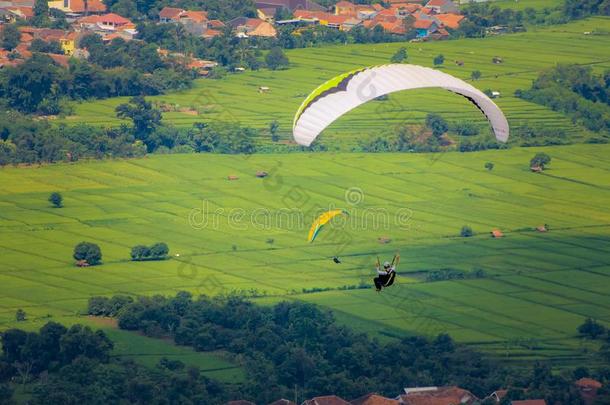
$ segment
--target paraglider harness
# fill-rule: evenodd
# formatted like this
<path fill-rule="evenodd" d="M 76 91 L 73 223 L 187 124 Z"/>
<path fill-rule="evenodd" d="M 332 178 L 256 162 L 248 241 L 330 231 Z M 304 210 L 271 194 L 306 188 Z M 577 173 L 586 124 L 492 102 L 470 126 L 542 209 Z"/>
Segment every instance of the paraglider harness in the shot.
<path fill-rule="evenodd" d="M 386 274 L 380 274 L 373 280 L 377 291 L 381 291 L 382 288 L 388 287 L 392 285 L 395 281 L 396 273 L 394 267 L 398 265 L 400 258 L 399 253 L 395 254 L 388 270 L 386 270 Z M 377 267 L 378 271 L 381 268 L 381 264 L 378 256 L 377 258 Z"/>

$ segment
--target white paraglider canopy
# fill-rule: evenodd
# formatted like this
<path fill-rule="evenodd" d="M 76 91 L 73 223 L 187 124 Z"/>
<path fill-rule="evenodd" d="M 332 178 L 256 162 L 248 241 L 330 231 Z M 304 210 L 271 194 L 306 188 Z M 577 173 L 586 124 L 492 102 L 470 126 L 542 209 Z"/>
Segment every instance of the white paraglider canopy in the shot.
<path fill-rule="evenodd" d="M 361 69 L 346 73 L 332 79 L 320 86 L 309 95 L 300 107 L 295 116 L 293 127 L 293 135 L 296 142 L 304 146 L 309 146 L 325 128 L 337 119 L 349 111 L 363 104 L 380 96 L 399 91 L 422 88 L 442 88 L 460 95 L 468 99 L 483 112 L 492 126 L 496 139 L 501 142 L 507 142 L 509 134 L 509 128 L 508 123 L 504 115 L 497 105 L 484 93 L 462 80 L 440 71 L 416 65 L 402 64 L 391 64 Z"/>

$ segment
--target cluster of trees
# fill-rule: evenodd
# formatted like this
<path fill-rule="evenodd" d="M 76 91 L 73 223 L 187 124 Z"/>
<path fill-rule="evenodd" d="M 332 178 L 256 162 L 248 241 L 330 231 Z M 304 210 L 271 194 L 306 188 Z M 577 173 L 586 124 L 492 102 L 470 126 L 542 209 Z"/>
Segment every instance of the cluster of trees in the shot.
<path fill-rule="evenodd" d="M 523 24 L 536 24 L 557 23 L 564 22 L 559 11 L 555 10 L 546 9 L 538 11 L 533 8 L 529 7 L 522 10 L 515 10 L 508 8 L 501 8 L 495 5 L 488 3 L 477 3 L 475 2 L 461 8 L 461 12 L 466 18 L 460 25 L 455 35 L 470 37 L 482 37 L 486 35 L 486 30 L 491 27 L 498 26 L 505 26 L 509 32 L 523 29 Z"/>
<path fill-rule="evenodd" d="M 20 164 L 49 163 L 61 161 L 76 161 L 83 158 L 125 157 L 134 157 L 141 156 L 147 152 L 146 146 L 136 141 L 130 128 L 126 126 L 112 129 L 108 129 L 82 124 L 71 126 L 61 125 L 55 125 L 43 120 L 32 120 L 18 113 L 5 111 L 0 113 L 0 166 L 11 164 Z"/>
<path fill-rule="evenodd" d="M 93 332 L 90 328 L 76 325 L 68 329 L 62 325 L 54 322 L 50 322 L 41 328 L 39 332 L 27 332 L 17 329 L 9 329 L 1 334 L 2 348 L 2 354 L 0 358 L 0 382 L 5 382 L 12 379 L 17 380 L 22 384 L 26 384 L 45 371 L 56 370 L 71 363 L 75 360 L 83 357 L 107 362 L 109 354 L 113 347 L 112 343 L 102 331 Z"/>
<path fill-rule="evenodd" d="M 584 322 L 577 329 L 580 336 L 586 338 L 594 340 L 601 340 L 601 345 L 599 350 L 599 354 L 602 359 L 610 364 L 610 329 L 607 329 L 605 326 L 594 319 L 590 318 L 586 318 Z M 610 390 L 607 389 L 608 393 L 610 393 Z"/>
<path fill-rule="evenodd" d="M 558 65 L 541 73 L 528 90 L 517 90 L 515 95 L 529 101 L 547 106 L 552 109 L 566 114 L 589 130 L 606 134 L 610 133 L 610 71 L 606 71 L 601 75 L 594 74 L 590 68 L 576 65 Z"/>
<path fill-rule="evenodd" d="M 455 33 L 457 36 L 476 37 L 485 36 L 488 28 L 496 26 L 504 26 L 509 31 L 523 30 L 523 25 L 560 24 L 568 21 L 593 15 L 610 15 L 610 0 L 565 0 L 562 6 L 538 10 L 528 7 L 523 10 L 515 10 L 508 8 L 502 8 L 489 3 L 480 3 L 474 2 L 460 9 L 466 19 Z"/>
<path fill-rule="evenodd" d="M 198 368 L 186 367 L 182 362 L 163 359 L 152 370 L 141 366 L 131 360 L 111 358 L 110 354 L 114 344 L 102 330 L 94 331 L 82 325 L 75 325 L 69 328 L 54 322 L 49 322 L 37 332 L 28 332 L 18 329 L 10 329 L 2 333 L 2 353 L 0 357 L 0 404 L 11 404 L 14 384 L 29 384 L 34 388 L 28 403 L 35 405 L 56 405 L 86 403 L 140 403 L 144 404 L 181 403 L 203 403 L 216 405 L 227 401 L 224 387 L 201 376 Z"/>
<path fill-rule="evenodd" d="M 155 68 L 150 71 L 131 67 L 127 64 L 118 63 L 110 69 L 105 69 L 99 65 L 71 58 L 68 69 L 58 65 L 47 55 L 35 52 L 31 58 L 16 67 L 6 67 L 0 71 L 0 101 L 8 107 L 23 113 L 49 115 L 54 115 L 66 110 L 63 100 L 67 99 L 78 100 L 118 96 L 159 94 L 171 89 L 183 89 L 189 87 L 193 78 L 190 72 L 183 72 L 162 63 L 158 64 L 154 63 Z M 119 51 L 125 60 L 143 60 L 139 58 Z M 140 45 L 133 46 L 137 49 L 151 49 Z M 112 45 L 101 45 L 104 49 L 112 47 Z M 112 59 L 109 57 L 104 59 L 113 64 Z M 112 43 L 123 41 L 118 39 Z M 158 58 L 153 48 L 154 56 Z M 133 45 L 139 42 L 132 41 Z"/>
<path fill-rule="evenodd" d="M 131 121 L 131 125 L 122 125 L 116 128 L 104 128 L 83 124 L 68 126 L 64 124 L 55 125 L 43 120 L 33 120 L 17 112 L 11 111 L 0 111 L 0 166 L 11 164 L 26 163 L 26 164 L 65 161 L 75 161 L 84 158 L 125 157 L 140 157 L 148 152 L 169 153 L 252 153 L 256 151 L 255 141 L 259 131 L 249 128 L 245 128 L 232 123 L 196 124 L 191 128 L 179 128 L 163 124 L 160 111 L 143 98 L 137 97 L 128 102 L 117 107 L 117 116 Z"/>
<path fill-rule="evenodd" d="M 17 47 L 20 42 L 21 34 L 16 24 L 4 24 L 2 32 L 0 34 L 0 43 L 1 47 L 8 51 L 13 51 Z"/>
<path fill-rule="evenodd" d="M 480 134 L 480 127 L 476 124 L 469 122 L 456 122 L 451 124 L 438 114 L 431 113 L 426 116 L 425 126 L 402 125 L 397 127 L 395 136 L 385 137 L 380 136 L 360 143 L 360 149 L 366 152 L 436 152 L 447 149 L 453 143 L 446 133 L 455 134 L 461 138 L 458 149 L 462 152 L 490 149 L 497 149 L 507 147 L 503 144 L 500 144 L 490 137 L 471 139 L 467 137 L 473 137 Z"/>
<path fill-rule="evenodd" d="M 140 39 L 150 44 L 174 51 L 193 55 L 199 58 L 215 60 L 227 70 L 232 71 L 239 67 L 257 70 L 264 66 L 271 68 L 274 66 L 267 57 L 263 57 L 266 51 L 271 51 L 275 48 L 284 49 L 292 49 L 318 46 L 326 44 L 365 43 L 375 43 L 411 40 L 413 35 L 398 36 L 386 33 L 380 26 L 371 30 L 361 27 L 357 27 L 347 32 L 334 29 L 323 26 L 285 26 L 277 27 L 278 31 L 277 38 L 238 38 L 232 30 L 228 27 L 224 29 L 221 35 L 210 39 L 195 36 L 189 33 L 179 24 L 158 24 L 154 21 L 141 23 L 138 27 Z"/>
<path fill-rule="evenodd" d="M 499 369 L 465 347 L 456 344 L 446 335 L 441 335 L 431 342 L 424 338 L 409 338 L 391 344 L 382 344 L 337 324 L 331 314 L 309 304 L 283 302 L 273 307 L 258 307 L 236 296 L 215 298 L 201 297 L 195 301 L 188 293 L 183 292 L 172 298 L 155 297 L 138 299 L 118 310 L 118 320 L 120 328 L 140 331 L 150 336 L 171 336 L 177 344 L 191 346 L 198 350 L 225 350 L 242 359 L 250 383 L 241 388 L 244 396 L 262 403 L 290 395 L 296 385 L 303 396 L 314 396 L 324 392 L 332 392 L 345 397 L 356 397 L 370 391 L 379 391 L 390 395 L 401 391 L 405 381 L 414 381 L 426 385 L 443 385 L 451 382 L 470 388 L 481 394 L 492 389 L 493 379 L 499 377 Z M 99 305 L 95 304 L 91 312 L 99 313 Z M 488 375 L 490 379 L 482 379 L 481 375 Z"/>
<path fill-rule="evenodd" d="M 450 127 L 448 122 L 438 114 L 431 113 L 426 116 L 425 126 L 421 127 L 406 125 L 401 125 L 396 128 L 396 134 L 392 137 L 387 138 L 383 137 L 377 137 L 371 140 L 361 143 L 361 148 L 366 152 L 414 152 L 439 151 L 444 146 L 448 146 L 448 141 L 445 135 Z"/>
<path fill-rule="evenodd" d="M 566 16 L 571 19 L 575 19 L 585 17 L 591 15 L 610 15 L 610 1 L 606 0 L 565 0 L 563 10 Z"/>
<path fill-rule="evenodd" d="M 503 149 L 508 147 L 507 144 L 498 143 L 495 139 L 489 138 L 479 139 L 475 140 L 465 139 L 461 140 L 457 149 L 461 152 L 466 152 L 479 151 L 491 149 Z"/>
<path fill-rule="evenodd" d="M 253 0 L 179 0 L 175 1 L 167 0 L 140 0 L 136 1 L 122 0 L 104 0 L 104 2 L 111 11 L 132 19 L 139 20 L 157 20 L 159 11 L 166 6 L 177 7 L 186 9 L 203 10 L 207 11 L 210 19 L 218 19 L 223 21 L 227 21 L 237 17 L 245 16 L 250 17 L 256 17 L 256 8 Z"/>
<path fill-rule="evenodd" d="M 568 379 L 573 377 L 554 375 L 547 366 L 537 365 L 530 371 L 520 370 L 513 372 L 462 345 L 457 344 L 447 335 L 440 335 L 432 340 L 420 337 L 411 337 L 387 343 L 380 343 L 335 322 L 333 315 L 310 304 L 282 302 L 272 307 L 257 306 L 237 296 L 225 296 L 212 299 L 204 296 L 194 299 L 189 293 L 181 292 L 171 299 L 159 296 L 131 300 L 124 297 L 90 299 L 89 312 L 95 315 L 117 316 L 120 328 L 139 331 L 154 337 L 172 337 L 177 344 L 190 346 L 198 350 L 225 350 L 244 365 L 249 382 L 232 393 L 233 399 L 244 398 L 261 403 L 268 403 L 278 398 L 292 396 L 296 387 L 301 396 L 310 397 L 324 393 L 333 393 L 346 398 L 355 398 L 367 392 L 377 392 L 390 396 L 400 392 L 406 383 L 413 385 L 460 385 L 483 397 L 499 387 L 511 386 L 515 388 L 511 396 L 514 400 L 527 389 L 527 396 L 544 397 L 550 403 L 560 400 L 564 403 L 578 403 L 578 393 Z"/>
<path fill-rule="evenodd" d="M 546 364 L 536 364 L 530 369 L 510 369 L 452 341 L 448 335 L 440 335 L 432 340 L 415 336 L 382 344 L 336 323 L 332 315 L 310 304 L 282 302 L 272 307 L 255 305 L 236 296 L 194 299 L 184 291 L 172 298 L 156 297 L 135 299 L 126 296 L 94 297 L 89 302 L 89 314 L 118 317 L 120 328 L 141 331 L 151 336 L 170 336 L 178 344 L 191 346 L 199 350 L 223 349 L 246 370 L 248 383 L 241 385 L 219 383 L 201 376 L 199 370 L 177 361 L 163 359 L 154 367 L 146 368 L 126 359 L 110 355 L 115 344 L 103 333 L 78 324 L 69 328 L 50 321 L 37 332 L 9 329 L 1 334 L 2 350 L 0 357 L 0 399 L 9 404 L 15 384 L 27 384 L 34 389 L 29 403 L 59 405 L 70 403 L 193 403 L 221 404 L 230 399 L 248 399 L 267 404 L 281 397 L 292 398 L 296 387 L 300 398 L 332 393 L 351 399 L 372 391 L 389 396 L 396 395 L 406 385 L 460 385 L 482 398 L 497 388 L 510 387 L 507 399 L 545 398 L 548 403 L 581 403 L 579 392 L 571 382 L 582 377 L 593 377 L 606 384 L 610 381 L 610 367 L 600 367 L 595 373 L 581 367 L 571 372 L 554 373 Z M 601 392 L 601 399 L 608 399 L 608 392 Z"/>
<path fill-rule="evenodd" d="M 564 128 L 555 128 L 537 124 L 526 124 L 516 125 L 511 128 L 511 141 L 518 143 L 523 147 L 540 146 L 563 145 L 573 142 Z"/>
<path fill-rule="evenodd" d="M 131 257 L 133 261 L 161 260 L 167 259 L 169 252 L 169 248 L 167 244 L 160 242 L 161 243 L 156 243 L 150 246 L 140 245 L 134 246 L 131 251 Z"/>

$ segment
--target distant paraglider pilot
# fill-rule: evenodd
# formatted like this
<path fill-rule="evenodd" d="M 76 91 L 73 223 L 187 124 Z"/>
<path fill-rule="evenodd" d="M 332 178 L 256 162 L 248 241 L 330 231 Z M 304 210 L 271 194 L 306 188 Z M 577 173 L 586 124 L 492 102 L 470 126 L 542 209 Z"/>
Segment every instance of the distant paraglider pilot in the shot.
<path fill-rule="evenodd" d="M 373 279 L 375 285 L 376 291 L 380 292 L 383 288 L 391 286 L 394 283 L 396 275 L 396 266 L 399 259 L 399 255 L 397 253 L 392 261 L 392 263 L 385 261 L 382 269 L 378 258 L 377 262 L 376 269 L 378 276 Z"/>

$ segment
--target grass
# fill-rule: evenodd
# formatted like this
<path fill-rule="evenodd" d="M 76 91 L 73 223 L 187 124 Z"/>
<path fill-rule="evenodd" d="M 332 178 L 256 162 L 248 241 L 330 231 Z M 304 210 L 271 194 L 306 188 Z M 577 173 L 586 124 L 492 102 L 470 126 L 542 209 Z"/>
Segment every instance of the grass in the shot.
<path fill-rule="evenodd" d="M 462 154 L 306 154 L 235 156 L 209 155 L 162 155 L 133 160 L 95 161 L 34 167 L 0 169 L 0 329 L 15 327 L 37 328 L 51 318 L 65 323 L 88 322 L 81 314 L 90 296 L 118 294 L 173 294 L 180 290 L 213 295 L 239 290 L 262 297 L 256 299 L 264 305 L 286 299 L 313 302 L 335 310 L 338 319 L 381 338 L 447 332 L 458 340 L 518 362 L 544 358 L 559 365 L 594 364 L 593 345 L 576 337 L 576 327 L 589 315 L 610 326 L 610 298 L 605 290 L 610 276 L 610 166 L 607 145 L 579 145 L 547 148 L 523 148 Z M 130 353 L 153 365 L 162 355 L 188 359 L 210 372 L 238 379 L 239 370 L 226 366 L 222 357 L 198 353 L 116 331 L 119 354 Z M 370 289 L 339 289 L 370 282 L 375 256 L 390 257 L 398 249 L 402 254 L 397 285 L 379 295 Z M 315 212 L 332 207 L 346 208 L 351 220 L 342 227 L 327 227 L 313 244 L 306 244 L 307 229 Z M 130 247 L 160 241 L 170 244 L 172 259 L 159 262 L 129 262 Z M 82 240 L 97 242 L 103 251 L 103 266 L 77 269 L 71 256 L 73 247 Z M 471 271 L 481 267 L 487 274 L 486 278 L 426 283 L 423 273 L 444 268 Z M 551 168 L 540 175 L 528 172 L 528 159 L 540 150 L 552 155 Z M 46 199 L 52 190 L 63 193 L 65 208 L 51 208 Z M 466 223 L 477 233 L 473 238 L 459 238 L 459 230 Z M 27 312 L 28 322 L 15 323 L 14 314 L 19 307 Z M 490 239 L 489 230 L 498 227 L 507 235 L 502 239 Z M 551 228 L 546 234 L 531 229 L 546 222 Z M 257 169 L 271 172 L 267 180 L 254 177 Z M 331 288 L 325 292 L 303 293 L 303 289 Z M 338 254 L 344 263 L 336 265 L 329 258 Z M 390 237 L 391 244 L 379 244 L 378 237 Z M 491 172 L 483 168 L 489 160 L 496 165 Z M 228 174 L 237 174 L 241 180 L 226 181 Z"/>
<path fill-rule="evenodd" d="M 516 10 L 524 10 L 530 8 L 537 10 L 547 9 L 552 10 L 562 6 L 564 1 L 558 0 L 495 0 L 490 3 L 501 8 L 508 8 Z"/>
<path fill-rule="evenodd" d="M 578 63 L 592 66 L 597 72 L 610 68 L 610 56 L 607 52 L 610 28 L 610 17 L 595 17 L 558 26 L 542 27 L 531 27 L 529 32 L 479 39 L 468 39 L 420 43 L 404 43 L 331 46 L 287 51 L 292 66 L 287 70 L 274 72 L 266 70 L 230 75 L 220 80 L 197 80 L 192 90 L 150 98 L 159 102 L 176 105 L 182 108 L 200 110 L 199 116 L 175 111 L 164 114 L 164 120 L 178 126 L 189 127 L 196 122 L 216 120 L 229 121 L 265 130 L 271 121 L 278 119 L 282 136 L 289 140 L 294 114 L 305 97 L 321 83 L 341 73 L 360 67 L 387 63 L 399 47 L 406 46 L 409 55 L 408 62 L 432 67 L 432 59 L 442 53 L 446 61 L 441 70 L 468 81 L 472 71 L 479 70 L 483 76 L 472 84 L 482 90 L 491 89 L 502 93 L 497 103 L 504 111 L 512 127 L 528 124 L 564 130 L 576 140 L 588 137 L 587 131 L 571 122 L 566 116 L 542 106 L 524 101 L 513 96 L 515 90 L 528 88 L 540 71 L 559 63 Z M 426 114 L 432 112 L 439 113 L 451 121 L 471 121 L 485 125 L 485 118 L 465 99 L 442 90 L 418 90 L 398 93 L 390 96 L 389 101 L 368 103 L 349 113 L 329 127 L 322 136 L 331 147 L 351 148 L 360 139 L 389 130 L 402 123 L 423 123 Z M 104 126 L 116 126 L 121 122 L 115 117 L 114 108 L 128 98 L 117 98 L 105 100 L 75 104 L 74 115 L 66 118 L 65 123 L 86 123 Z M 260 94 L 258 89 L 261 85 L 271 88 L 270 93 Z M 505 61 L 501 64 L 492 64 L 493 56 L 500 56 Z M 262 141 L 269 142 L 269 137 L 263 130 Z M 464 61 L 463 67 L 456 65 L 453 61 Z M 599 35 L 584 35 L 584 32 L 597 32 Z"/>
<path fill-rule="evenodd" d="M 222 353 L 197 352 L 188 347 L 176 346 L 169 341 L 151 338 L 137 334 L 112 328 L 104 328 L 105 331 L 115 344 L 113 355 L 125 358 L 133 358 L 144 366 L 155 367 L 162 358 L 181 361 L 186 365 L 198 367 L 204 376 L 228 383 L 240 383 L 245 381 L 245 374 L 241 368 L 224 359 Z"/>

